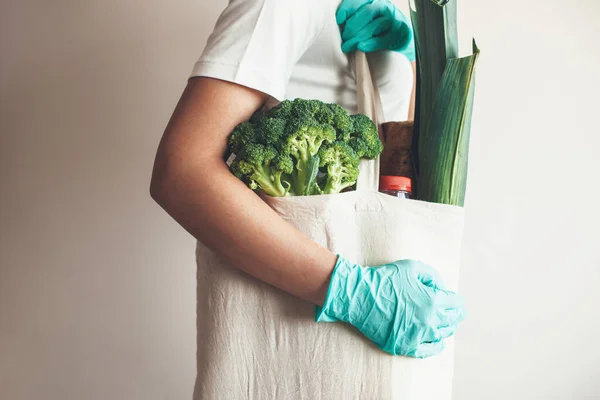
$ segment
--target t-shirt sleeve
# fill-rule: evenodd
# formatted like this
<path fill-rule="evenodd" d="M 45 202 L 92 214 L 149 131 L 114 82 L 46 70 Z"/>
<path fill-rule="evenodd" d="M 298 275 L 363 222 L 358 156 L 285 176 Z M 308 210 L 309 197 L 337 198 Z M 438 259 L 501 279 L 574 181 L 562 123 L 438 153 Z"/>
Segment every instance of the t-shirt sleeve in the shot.
<path fill-rule="evenodd" d="M 288 82 L 295 64 L 311 45 L 322 29 L 325 22 L 323 12 L 319 13 L 319 0 L 231 0 L 218 19 L 216 24 L 199 59 L 193 69 L 191 77 L 205 76 L 232 82 L 263 92 L 279 100 L 284 99 Z"/>

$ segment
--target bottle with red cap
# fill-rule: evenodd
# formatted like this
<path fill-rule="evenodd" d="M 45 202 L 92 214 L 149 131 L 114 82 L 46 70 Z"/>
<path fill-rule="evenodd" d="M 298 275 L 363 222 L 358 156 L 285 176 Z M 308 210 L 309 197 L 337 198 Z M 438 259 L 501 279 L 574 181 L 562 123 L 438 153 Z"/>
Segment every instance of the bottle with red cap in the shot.
<path fill-rule="evenodd" d="M 379 187 L 379 191 L 386 194 L 396 197 L 401 198 L 410 199 L 412 195 L 412 181 L 410 178 L 403 176 L 391 176 L 380 176 Z"/>

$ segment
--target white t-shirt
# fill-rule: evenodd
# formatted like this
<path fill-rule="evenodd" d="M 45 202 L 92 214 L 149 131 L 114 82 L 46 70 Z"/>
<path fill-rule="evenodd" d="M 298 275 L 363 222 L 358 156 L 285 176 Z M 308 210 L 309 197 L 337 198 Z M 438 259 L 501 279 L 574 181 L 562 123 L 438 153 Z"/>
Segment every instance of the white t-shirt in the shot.
<path fill-rule="evenodd" d="M 354 114 L 356 110 L 354 74 L 349 63 L 348 56 L 341 51 L 341 34 L 335 19 L 335 12 L 341 0 L 231 0 L 220 16 L 200 58 L 195 65 L 191 76 L 206 76 L 232 82 L 264 92 L 276 100 L 300 98 L 313 99 L 339 104 Z M 407 119 L 414 76 L 409 60 L 402 53 L 383 51 L 369 54 L 369 60 L 374 78 L 380 92 L 386 121 L 403 121 Z"/>

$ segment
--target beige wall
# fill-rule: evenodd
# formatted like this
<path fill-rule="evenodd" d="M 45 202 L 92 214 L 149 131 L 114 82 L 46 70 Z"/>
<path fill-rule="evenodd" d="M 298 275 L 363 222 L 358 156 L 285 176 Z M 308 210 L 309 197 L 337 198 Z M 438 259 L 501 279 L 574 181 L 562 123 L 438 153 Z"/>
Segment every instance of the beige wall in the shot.
<path fill-rule="evenodd" d="M 191 397 L 195 368 L 195 290 L 194 242 L 150 201 L 147 190 L 154 149 L 194 62 L 225 1 L 72 1 L 4 0 L 0 4 L 0 131 L 0 399 L 18 400 L 186 399 Z M 461 1 L 461 26 L 465 46 L 475 34 L 482 49 L 473 133 L 462 290 L 469 300 L 469 317 L 457 339 L 456 400 L 600 399 L 600 319 L 600 216 L 598 183 L 600 137 L 598 125 L 600 6 L 594 1 Z"/>

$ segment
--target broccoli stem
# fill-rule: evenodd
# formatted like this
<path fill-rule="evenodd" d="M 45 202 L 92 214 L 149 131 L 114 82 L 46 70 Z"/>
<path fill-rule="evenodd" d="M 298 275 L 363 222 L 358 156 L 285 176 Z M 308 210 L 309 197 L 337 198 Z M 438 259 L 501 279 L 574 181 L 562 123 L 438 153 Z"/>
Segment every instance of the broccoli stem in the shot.
<path fill-rule="evenodd" d="M 321 138 L 316 138 L 314 137 L 307 140 L 307 144 L 308 152 L 313 156 L 317 154 L 325 139 Z"/>
<path fill-rule="evenodd" d="M 323 190 L 323 194 L 336 194 L 349 187 L 350 187 L 356 183 L 355 181 L 348 181 L 344 182 L 343 179 L 346 175 L 346 168 L 342 165 L 338 163 L 328 165 L 328 174 L 326 184 Z"/>
<path fill-rule="evenodd" d="M 340 183 L 337 179 L 336 182 L 328 182 L 328 183 L 323 191 L 323 194 L 335 194 L 339 193 L 343 190 L 354 185 L 356 183 L 354 182 L 350 182 Z"/>
<path fill-rule="evenodd" d="M 311 161 L 316 157 L 319 150 L 325 139 L 320 138 L 306 137 L 302 143 L 297 146 L 297 150 L 292 155 L 296 160 L 296 168 L 292 174 L 293 178 L 293 188 L 295 195 L 309 195 L 313 194 L 311 188 L 308 187 L 311 180 L 309 178 L 312 172 L 311 165 Z"/>
<path fill-rule="evenodd" d="M 289 195 L 289 184 L 287 188 L 286 188 L 281 179 L 282 175 L 282 171 L 277 171 L 272 176 L 270 167 L 267 165 L 262 165 L 257 168 L 255 173 L 254 178 L 256 182 L 260 187 L 263 192 L 271 196 L 278 197 L 283 197 Z"/>
<path fill-rule="evenodd" d="M 298 159 L 297 164 L 296 162 L 296 167 L 292 174 L 293 180 L 293 186 L 294 192 L 298 195 L 303 195 L 306 190 L 305 184 L 307 176 L 308 170 L 308 159 Z"/>
<path fill-rule="evenodd" d="M 296 160 L 295 168 L 292 174 L 292 183 L 293 189 L 296 195 L 302 195 L 305 193 L 306 189 L 305 185 L 308 172 L 308 164 L 312 156 L 309 151 L 309 147 L 308 142 L 305 140 L 297 144 L 296 149 L 292 154 L 292 155 Z"/>

